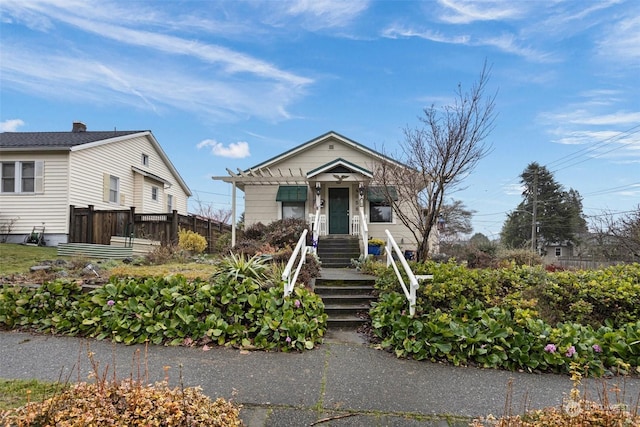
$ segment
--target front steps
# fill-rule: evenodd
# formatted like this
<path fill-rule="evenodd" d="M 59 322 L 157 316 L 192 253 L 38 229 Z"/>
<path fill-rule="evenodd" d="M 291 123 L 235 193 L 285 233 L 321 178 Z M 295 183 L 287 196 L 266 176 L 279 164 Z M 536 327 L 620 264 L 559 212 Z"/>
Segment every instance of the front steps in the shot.
<path fill-rule="evenodd" d="M 360 256 L 360 244 L 358 236 L 342 235 L 326 235 L 320 237 L 318 244 L 317 253 L 323 267 L 328 268 L 345 268 L 351 266 L 351 259 L 358 259 Z"/>
<path fill-rule="evenodd" d="M 334 277 L 323 277 L 323 273 L 318 279 L 317 277 L 314 290 L 322 299 L 325 305 L 325 312 L 328 316 L 328 329 L 356 329 L 368 322 L 368 312 L 370 308 L 371 301 L 375 299 L 373 294 L 375 277 L 362 275 L 352 270 L 330 269 L 335 270 L 331 276 L 342 276 L 342 278 Z"/>

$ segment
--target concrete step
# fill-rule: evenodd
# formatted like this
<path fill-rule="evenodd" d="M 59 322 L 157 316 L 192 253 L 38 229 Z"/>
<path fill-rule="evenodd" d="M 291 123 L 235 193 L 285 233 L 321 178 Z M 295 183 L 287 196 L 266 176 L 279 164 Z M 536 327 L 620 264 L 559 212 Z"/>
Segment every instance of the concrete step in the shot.
<path fill-rule="evenodd" d="M 355 316 L 333 316 L 328 318 L 327 323 L 328 329 L 356 329 L 368 322 L 368 318 L 362 318 Z"/>
<path fill-rule="evenodd" d="M 360 297 L 373 298 L 371 293 L 375 290 L 373 285 L 363 286 L 351 285 L 330 285 L 318 284 L 318 281 L 314 288 L 315 293 L 323 297 L 330 297 L 345 296 Z"/>

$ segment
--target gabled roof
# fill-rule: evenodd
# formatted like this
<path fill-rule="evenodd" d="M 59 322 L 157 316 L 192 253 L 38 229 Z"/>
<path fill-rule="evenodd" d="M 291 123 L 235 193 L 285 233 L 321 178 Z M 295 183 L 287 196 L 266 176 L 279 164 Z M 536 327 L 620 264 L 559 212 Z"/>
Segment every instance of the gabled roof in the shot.
<path fill-rule="evenodd" d="M 140 130 L 128 131 L 117 131 L 96 131 L 74 132 L 6 132 L 0 133 L 0 150 L 12 149 L 54 149 L 67 150 L 73 147 L 85 144 L 112 139 L 144 132 Z"/>
<path fill-rule="evenodd" d="M 49 132 L 0 132 L 0 152 L 15 151 L 75 151 L 120 141 L 134 137 L 147 137 L 169 169 L 188 197 L 192 195 L 191 191 L 151 132 L 146 130 L 115 131 Z"/>
<path fill-rule="evenodd" d="M 345 160 L 341 158 L 339 158 L 317 168 L 307 172 L 307 178 L 312 178 L 317 175 L 329 171 L 338 166 L 342 166 L 354 172 L 359 173 L 366 176 L 370 178 L 373 176 L 372 172 L 359 166 Z"/>
<path fill-rule="evenodd" d="M 377 158 L 393 163 L 400 166 L 408 167 L 385 155 L 333 131 L 330 131 L 324 134 L 302 144 L 278 155 L 259 164 L 245 170 L 246 174 L 254 170 L 263 168 L 267 168 L 274 164 L 308 149 L 329 139 L 332 138 L 341 142 L 351 147 L 356 150 Z"/>

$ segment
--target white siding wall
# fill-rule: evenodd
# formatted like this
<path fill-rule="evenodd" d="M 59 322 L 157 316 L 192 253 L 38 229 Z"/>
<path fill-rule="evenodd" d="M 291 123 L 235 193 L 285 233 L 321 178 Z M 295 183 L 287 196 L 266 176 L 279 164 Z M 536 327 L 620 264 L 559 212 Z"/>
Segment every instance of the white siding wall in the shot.
<path fill-rule="evenodd" d="M 44 153 L 40 154 L 31 152 L 9 153 L 3 152 L 0 161 L 44 161 L 44 169 L 43 193 L 33 194 L 0 194 L 0 226 L 14 219 L 18 219 L 13 223 L 12 234 L 23 234 L 30 233 L 34 226 L 41 226 L 44 221 L 46 234 L 66 234 L 68 227 L 68 208 L 69 202 L 67 193 L 68 183 L 68 158 L 67 153 Z"/>
<path fill-rule="evenodd" d="M 278 208 L 280 204 L 276 200 L 278 185 L 245 185 L 245 225 L 248 227 L 256 223 L 261 222 L 266 225 L 278 219 Z"/>
<path fill-rule="evenodd" d="M 72 152 L 70 158 L 71 171 L 70 178 L 70 204 L 81 206 L 94 205 L 96 209 L 127 209 L 134 205 L 137 212 L 144 213 L 166 212 L 166 193 L 173 194 L 175 208 L 181 214 L 187 214 L 187 197 L 178 183 L 174 181 L 172 173 L 155 150 L 151 142 L 145 137 L 138 137 L 122 141 L 90 147 Z M 103 201 L 103 178 L 104 174 L 116 175 L 120 180 L 120 185 L 121 203 L 116 204 Z M 165 190 L 162 184 L 146 178 L 140 180 L 132 170 L 133 166 L 173 182 L 171 187 Z M 159 187 L 157 202 L 151 200 L 151 185 Z M 149 155 L 149 166 L 143 166 L 142 161 L 142 153 Z M 138 187 L 142 182 L 142 188 Z"/>
<path fill-rule="evenodd" d="M 295 174 L 301 168 L 304 174 L 319 167 L 335 160 L 341 158 L 360 167 L 371 171 L 374 159 L 363 152 L 358 151 L 350 146 L 345 145 L 341 142 L 329 139 L 312 147 L 309 149 L 298 153 L 292 158 L 285 159 L 270 169 L 280 168 L 288 171 L 289 167 Z M 333 149 L 329 148 L 333 145 Z"/>

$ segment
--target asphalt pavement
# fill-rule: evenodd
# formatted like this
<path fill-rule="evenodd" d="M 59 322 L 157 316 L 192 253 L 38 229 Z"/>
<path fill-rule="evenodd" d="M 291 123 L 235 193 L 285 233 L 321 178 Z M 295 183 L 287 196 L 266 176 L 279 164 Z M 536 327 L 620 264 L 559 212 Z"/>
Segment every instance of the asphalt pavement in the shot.
<path fill-rule="evenodd" d="M 90 350 L 102 369 L 115 367 L 118 378 L 140 377 L 151 382 L 163 380 L 167 365 L 170 385 L 200 386 L 205 394 L 213 398 L 222 397 L 242 405 L 241 418 L 248 427 L 281 426 L 466 426 L 471 418 L 491 414 L 498 416 L 506 412 L 520 413 L 524 410 L 560 405 L 572 386 L 570 379 L 564 375 L 536 374 L 464 367 L 395 358 L 393 354 L 373 348 L 356 332 L 330 331 L 323 344 L 313 350 L 300 353 L 263 352 L 214 347 L 205 352 L 202 347 L 128 346 L 104 341 L 60 336 L 40 335 L 3 330 L 0 334 L 0 378 L 78 381 L 89 381 L 90 365 L 87 355 Z M 586 380 L 588 392 L 597 401 L 597 393 L 604 387 L 611 389 L 616 385 L 622 390 L 620 399 L 632 405 L 640 400 L 640 378 L 613 378 L 604 383 L 600 380 Z"/>

